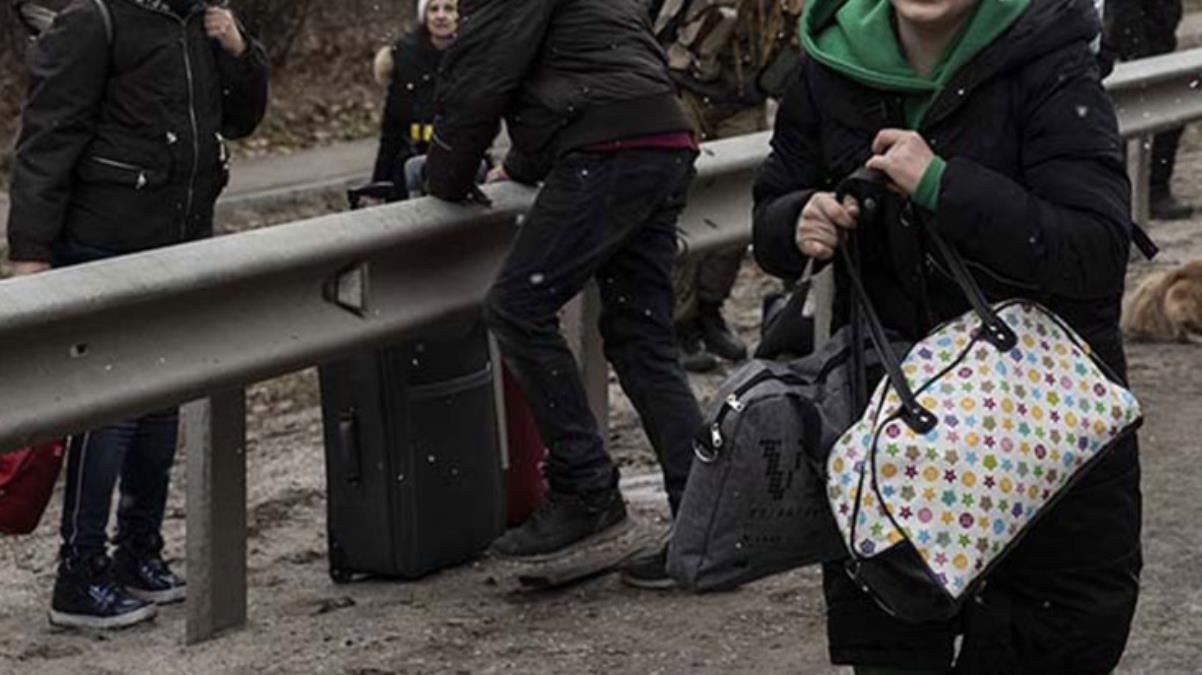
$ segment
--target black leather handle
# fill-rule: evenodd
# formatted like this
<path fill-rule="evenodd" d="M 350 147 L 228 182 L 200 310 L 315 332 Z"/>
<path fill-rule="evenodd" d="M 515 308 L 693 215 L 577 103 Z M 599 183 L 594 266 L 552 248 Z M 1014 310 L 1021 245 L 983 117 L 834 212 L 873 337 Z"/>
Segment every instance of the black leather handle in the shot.
<path fill-rule="evenodd" d="M 939 235 L 930 219 L 923 219 L 928 238 L 934 245 L 938 253 L 946 262 L 955 281 L 969 301 L 982 323 L 982 336 L 1001 352 L 1010 352 L 1017 344 L 1017 337 L 1013 330 L 1001 319 L 989 304 L 983 292 L 971 275 L 962 257 Z"/>
<path fill-rule="evenodd" d="M 860 271 L 847 246 L 840 246 L 840 253 L 849 273 L 852 287 L 852 293 L 863 314 L 864 322 L 869 330 L 869 337 L 880 356 L 890 382 L 902 401 L 901 417 L 915 433 L 926 434 L 936 426 L 938 419 L 932 412 L 927 410 L 919 403 L 901 369 L 900 362 L 893 349 L 881 322 L 867 294 L 860 276 Z"/>
<path fill-rule="evenodd" d="M 1000 351 L 1008 352 L 1017 345 L 1017 336 L 991 307 L 984 293 L 971 275 L 963 259 L 936 230 L 932 219 L 922 218 L 928 239 L 933 243 L 938 253 L 946 262 L 956 284 L 967 299 L 983 325 L 983 337 Z M 860 224 L 870 223 L 887 190 L 888 176 L 881 171 L 864 168 L 853 173 L 843 180 L 835 190 L 840 201 L 847 195 L 857 199 L 861 207 Z"/>

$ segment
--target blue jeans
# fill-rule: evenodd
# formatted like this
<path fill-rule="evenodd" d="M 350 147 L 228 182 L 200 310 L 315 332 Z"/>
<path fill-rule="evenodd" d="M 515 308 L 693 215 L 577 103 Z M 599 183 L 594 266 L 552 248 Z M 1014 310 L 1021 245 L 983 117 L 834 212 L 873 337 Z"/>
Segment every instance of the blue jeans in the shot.
<path fill-rule="evenodd" d="M 161 529 L 178 435 L 178 409 L 172 408 L 141 417 L 97 428 L 72 438 L 68 453 L 67 476 L 61 525 L 62 547 L 59 556 L 65 560 L 85 560 L 107 552 L 106 532 L 114 489 L 120 477 L 120 498 L 118 508 L 118 529 L 115 543 L 137 558 L 158 555 L 162 547 Z M 54 266 L 61 267 L 113 257 L 114 253 L 61 241 L 54 249 Z"/>

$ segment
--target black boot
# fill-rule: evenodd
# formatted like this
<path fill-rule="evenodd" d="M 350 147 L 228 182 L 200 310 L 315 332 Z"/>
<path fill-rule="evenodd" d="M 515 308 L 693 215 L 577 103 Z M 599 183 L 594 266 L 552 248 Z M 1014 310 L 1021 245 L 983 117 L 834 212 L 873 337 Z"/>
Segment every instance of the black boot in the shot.
<path fill-rule="evenodd" d="M 551 493 L 545 504 L 524 524 L 508 531 L 493 543 L 492 551 L 499 556 L 509 558 L 528 558 L 568 552 L 568 548 L 624 522 L 627 517 L 626 507 L 620 492 L 615 489 L 587 495 Z"/>
<path fill-rule="evenodd" d="M 1150 196 L 1150 213 L 1152 218 L 1160 220 L 1184 220 L 1192 217 L 1195 211 L 1194 207 L 1186 203 L 1179 201 L 1168 189 L 1154 189 Z"/>
<path fill-rule="evenodd" d="M 709 372 L 717 368 L 719 363 L 715 356 L 706 351 L 702 343 L 701 329 L 697 322 L 681 323 L 676 327 L 680 364 L 686 371 L 696 373 L 704 373 Z"/>
<path fill-rule="evenodd" d="M 128 594 L 137 599 L 158 604 L 169 604 L 182 601 L 186 598 L 186 582 L 175 574 L 161 557 L 162 539 L 157 534 L 139 537 L 135 536 L 123 541 L 118 541 L 118 549 L 114 558 L 115 578 Z"/>
<path fill-rule="evenodd" d="M 665 590 L 677 588 L 677 582 L 667 573 L 667 543 L 663 544 L 634 558 L 622 568 L 620 578 L 623 583 L 636 588 L 656 590 Z"/>
<path fill-rule="evenodd" d="M 709 351 L 729 361 L 740 362 L 747 358 L 747 348 L 745 343 L 731 331 L 721 313 L 721 304 L 703 303 L 699 307 L 699 322 L 703 338 L 706 346 Z"/>
<path fill-rule="evenodd" d="M 83 559 L 64 559 L 60 564 L 54 589 L 49 619 L 54 626 L 100 629 L 124 628 L 154 618 L 158 610 L 154 604 L 130 597 L 114 579 L 111 564 L 106 555 L 99 554 L 92 557 Z"/>

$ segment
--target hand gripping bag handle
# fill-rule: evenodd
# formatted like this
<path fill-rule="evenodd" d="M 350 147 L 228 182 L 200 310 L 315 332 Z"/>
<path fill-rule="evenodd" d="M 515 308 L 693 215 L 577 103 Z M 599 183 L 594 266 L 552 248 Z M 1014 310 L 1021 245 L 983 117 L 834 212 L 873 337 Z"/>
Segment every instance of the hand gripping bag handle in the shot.
<path fill-rule="evenodd" d="M 901 417 L 915 433 L 928 433 L 937 423 L 937 417 L 918 402 L 901 369 L 900 360 L 892 349 L 882 324 L 863 285 L 859 265 L 847 246 L 839 246 L 839 251 L 851 282 L 852 294 L 863 313 L 871 339 L 885 367 L 891 384 L 902 401 Z M 923 218 L 927 234 L 940 256 L 944 258 L 955 281 L 982 322 L 982 336 L 1001 352 L 1007 352 L 1017 345 L 1017 336 L 990 306 L 983 292 L 969 273 L 963 259 L 936 231 L 932 224 Z M 836 197 L 841 203 L 846 196 L 854 197 L 859 204 L 861 224 L 870 222 L 886 193 L 888 178 L 883 172 L 865 168 L 855 172 L 842 181 L 836 189 Z"/>

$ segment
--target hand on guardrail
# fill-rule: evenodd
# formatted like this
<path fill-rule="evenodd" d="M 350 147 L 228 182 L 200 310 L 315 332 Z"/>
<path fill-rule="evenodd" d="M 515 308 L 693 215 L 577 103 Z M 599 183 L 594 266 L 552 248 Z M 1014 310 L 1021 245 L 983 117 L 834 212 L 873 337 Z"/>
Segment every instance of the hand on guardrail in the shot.
<path fill-rule="evenodd" d="M 818 192 L 813 195 L 803 209 L 797 225 L 796 244 L 802 254 L 820 261 L 830 260 L 834 255 L 841 238 L 841 230 L 850 230 L 856 228 L 856 221 L 859 215 L 859 208 L 854 198 L 847 196 L 841 204 L 832 192 Z"/>
<path fill-rule="evenodd" d="M 49 263 L 32 261 L 13 262 L 14 272 L 14 276 L 23 276 L 35 274 L 47 271 L 52 268 Z"/>

